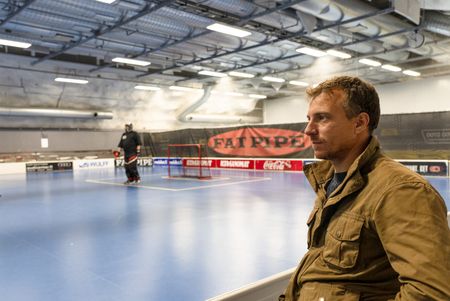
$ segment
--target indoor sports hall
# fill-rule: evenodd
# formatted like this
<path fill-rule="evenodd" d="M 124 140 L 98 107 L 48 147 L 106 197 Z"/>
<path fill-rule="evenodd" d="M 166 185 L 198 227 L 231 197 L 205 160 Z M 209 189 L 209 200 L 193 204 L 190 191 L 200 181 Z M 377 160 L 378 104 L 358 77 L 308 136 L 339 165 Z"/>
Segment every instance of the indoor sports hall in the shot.
<path fill-rule="evenodd" d="M 297 265 L 308 250 L 308 228 L 315 209 L 316 193 L 305 174 L 305 166 L 322 162 L 310 134 L 306 134 L 312 117 L 307 92 L 326 80 L 338 76 L 358 77 L 372 84 L 378 93 L 381 110 L 380 122 L 372 135 L 380 142 L 382 152 L 425 180 L 444 198 L 450 228 L 450 101 L 450 4 L 445 1 L 395 0 L 279 0 L 273 1 L 229 0 L 0 0 L 0 299 L 8 301 L 76 301 L 80 300 L 117 301 L 278 301 Z M 385 175 L 391 181 L 397 180 L 388 168 Z"/>

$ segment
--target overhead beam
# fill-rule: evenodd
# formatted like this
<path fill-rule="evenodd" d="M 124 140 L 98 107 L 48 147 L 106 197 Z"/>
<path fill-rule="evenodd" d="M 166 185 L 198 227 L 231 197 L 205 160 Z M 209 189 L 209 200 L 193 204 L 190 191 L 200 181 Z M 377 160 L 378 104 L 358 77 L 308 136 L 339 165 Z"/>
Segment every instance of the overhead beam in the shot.
<path fill-rule="evenodd" d="M 0 26 L 4 25 L 5 24 L 11 20 L 13 18 L 18 15 L 22 11 L 29 6 L 34 2 L 37 0 L 28 0 L 21 6 L 17 9 L 15 10 L 10 14 L 3 20 L 0 22 Z"/>
<path fill-rule="evenodd" d="M 307 0 L 288 0 L 270 9 L 268 9 L 258 13 L 251 14 L 248 16 L 241 18 L 228 13 L 226 14 L 237 21 L 234 25 L 242 26 L 255 19 L 263 16 L 268 15 L 277 11 L 283 10 L 292 6 L 301 3 Z M 186 42 L 203 36 L 212 32 L 208 30 L 206 30 L 196 34 L 191 34 L 182 39 L 178 40 L 172 42 L 168 41 L 156 48 L 150 49 L 141 53 L 129 57 L 131 58 L 135 58 L 157 52 L 168 48 L 173 47 Z M 91 69 L 90 72 L 98 71 L 104 68 L 115 66 L 114 62 L 102 65 L 96 68 Z M 181 1 L 184 3 L 188 3 L 190 1 Z M 275 28 L 270 28 L 273 30 Z"/>
<path fill-rule="evenodd" d="M 233 54 L 240 52 L 249 50 L 268 45 L 295 38 L 307 36 L 305 32 L 299 32 L 297 33 L 291 33 L 284 37 L 273 40 L 266 40 L 266 41 L 253 46 L 243 47 L 230 51 L 226 51 L 220 54 L 217 54 L 203 58 L 193 60 L 180 66 L 176 65 L 163 69 L 147 72 L 143 74 L 137 75 L 138 78 L 141 77 L 160 73 L 178 68 L 200 63 L 209 60 L 214 59 Z M 352 18 L 316 28 L 313 32 L 315 32 L 343 25 L 357 21 L 370 18 L 376 16 L 392 13 L 395 10 L 392 8 L 388 8 L 383 10 L 366 14 Z"/>
<path fill-rule="evenodd" d="M 61 50 L 47 55 L 31 63 L 33 66 L 44 61 L 50 59 L 59 55 L 69 50 L 87 42 L 98 37 L 114 30 L 120 27 L 136 20 L 159 9 L 168 5 L 176 0 L 167 0 L 151 7 L 148 3 L 145 8 L 135 15 L 120 21 L 112 26 L 106 28 L 98 31 L 97 33 L 88 37 L 80 39 L 78 42 L 70 44 L 66 46 Z"/>
<path fill-rule="evenodd" d="M 355 41 L 334 45 L 328 49 L 338 48 L 355 45 L 368 42 L 374 40 L 381 39 L 392 36 L 402 34 L 413 31 L 417 30 L 418 27 L 414 27 L 416 28 L 403 29 L 396 31 L 373 37 L 370 37 Z M 260 62 L 256 62 L 251 64 L 221 71 L 222 72 L 227 72 L 234 71 L 266 64 L 277 62 L 284 60 L 291 59 L 298 57 L 304 56 L 306 54 L 297 53 L 299 54 L 295 54 L 274 59 Z M 379 52 L 375 53 L 366 54 L 363 56 L 359 56 L 358 58 L 368 57 L 376 54 L 380 54 Z M 400 49 L 405 49 L 412 48 L 409 46 L 407 47 L 403 47 Z M 282 74 L 283 73 L 291 71 L 289 70 L 283 70 Z M 396 48 L 395 51 L 401 48 Z M 385 51 L 381 53 L 388 53 Z M 322 50 L 328 50 L 327 48 Z"/>

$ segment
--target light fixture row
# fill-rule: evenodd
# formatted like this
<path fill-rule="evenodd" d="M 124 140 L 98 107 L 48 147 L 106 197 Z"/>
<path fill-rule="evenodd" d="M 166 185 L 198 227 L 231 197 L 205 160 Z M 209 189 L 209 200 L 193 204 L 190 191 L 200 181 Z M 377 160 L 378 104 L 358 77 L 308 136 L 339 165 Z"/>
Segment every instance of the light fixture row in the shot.
<path fill-rule="evenodd" d="M 296 49 L 296 53 L 297 52 L 315 57 L 323 57 L 327 55 L 329 55 L 343 59 L 347 59 L 352 57 L 351 55 L 345 52 L 334 50 L 332 49 L 325 51 L 309 47 L 303 47 Z"/>
<path fill-rule="evenodd" d="M 394 72 L 400 72 L 401 70 L 404 75 L 412 76 L 417 77 L 421 75 L 421 73 L 416 71 L 410 70 L 402 70 L 403 69 L 399 67 L 394 65 L 386 64 L 382 64 L 382 63 L 375 60 L 369 59 L 363 58 L 365 59 L 360 59 L 358 62 L 362 64 L 368 65 L 372 67 L 380 67 L 383 69 Z"/>
<path fill-rule="evenodd" d="M 223 94 L 229 96 L 234 96 L 243 97 L 247 96 L 251 98 L 258 99 L 264 99 L 268 96 L 259 94 L 247 94 L 236 92 L 222 92 L 213 90 L 211 94 Z M 69 78 L 58 77 L 53 81 L 67 83 L 82 84 L 86 84 L 90 81 L 81 79 Z M 169 86 L 169 89 L 174 91 L 195 92 L 203 91 L 203 89 L 194 88 L 179 86 Z M 156 86 L 140 85 L 136 85 L 134 88 L 138 90 L 151 91 L 158 91 L 162 89 Z"/>

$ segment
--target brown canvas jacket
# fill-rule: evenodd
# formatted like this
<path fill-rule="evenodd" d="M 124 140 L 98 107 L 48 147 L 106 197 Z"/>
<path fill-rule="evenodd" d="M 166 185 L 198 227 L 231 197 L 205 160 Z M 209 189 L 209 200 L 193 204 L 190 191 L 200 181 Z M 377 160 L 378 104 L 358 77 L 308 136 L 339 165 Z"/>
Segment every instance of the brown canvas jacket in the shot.
<path fill-rule="evenodd" d="M 341 301 L 365 300 L 370 301 L 402 300 L 406 301 L 425 300 L 450 301 L 450 231 L 446 219 L 447 210 L 443 199 L 424 178 L 382 154 L 377 139 L 372 137 L 370 144 L 351 166 L 343 182 L 326 200 L 325 191 L 326 183 L 332 178 L 334 169 L 329 161 L 322 161 L 305 166 L 304 171 L 317 195 L 314 207 L 308 220 L 308 251 L 292 276 L 285 294 L 285 301 Z"/>

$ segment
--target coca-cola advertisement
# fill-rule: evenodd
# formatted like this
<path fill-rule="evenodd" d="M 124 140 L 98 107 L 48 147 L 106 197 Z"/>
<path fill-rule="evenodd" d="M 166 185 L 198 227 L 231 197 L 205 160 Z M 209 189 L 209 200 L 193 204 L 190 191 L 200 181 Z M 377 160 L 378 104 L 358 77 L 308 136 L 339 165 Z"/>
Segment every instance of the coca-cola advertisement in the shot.
<path fill-rule="evenodd" d="M 263 170 L 284 171 L 302 171 L 303 163 L 302 165 L 302 160 L 294 160 L 274 159 L 268 159 L 264 160 L 255 160 L 255 169 L 258 170 Z"/>

